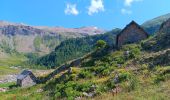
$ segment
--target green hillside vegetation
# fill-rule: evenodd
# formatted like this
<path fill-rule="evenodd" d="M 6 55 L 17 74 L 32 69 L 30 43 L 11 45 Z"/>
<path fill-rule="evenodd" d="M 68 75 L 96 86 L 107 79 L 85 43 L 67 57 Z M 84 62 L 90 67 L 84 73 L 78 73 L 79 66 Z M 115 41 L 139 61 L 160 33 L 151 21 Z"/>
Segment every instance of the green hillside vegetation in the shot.
<path fill-rule="evenodd" d="M 33 60 L 29 63 L 35 63 L 42 66 L 46 66 L 50 68 L 55 68 L 53 67 L 59 66 L 71 60 L 75 59 L 84 55 L 88 53 L 93 51 L 94 49 L 94 45 L 95 45 L 97 41 L 101 39 L 106 41 L 108 45 L 113 46 L 113 48 L 115 44 L 115 40 L 116 34 L 118 34 L 120 31 L 120 29 L 116 29 L 104 34 L 92 36 L 89 36 L 82 38 L 69 39 L 64 41 L 58 46 L 56 47 L 54 51 L 47 55 L 36 60 Z"/>
<path fill-rule="evenodd" d="M 2 74 L 3 75 L 16 74 L 21 70 L 12 68 L 10 67 L 17 67 L 22 65 L 25 60 L 26 62 L 27 58 L 23 55 L 18 55 L 13 54 L 9 55 L 7 57 L 3 58 L 0 57 L 0 78 Z"/>
<path fill-rule="evenodd" d="M 153 58 L 159 56 L 159 59 L 163 59 L 158 52 L 156 56 L 154 52 L 148 52 L 144 50 L 146 48 L 141 47 L 141 44 L 131 44 L 124 46 L 119 50 L 112 51 L 106 47 L 98 49 L 90 55 L 85 56 L 78 68 L 77 66 L 73 66 L 69 69 L 57 75 L 46 83 L 40 84 L 26 89 L 16 88 L 4 93 L 0 93 L 0 96 L 2 96 L 6 99 L 10 99 L 14 98 L 19 100 L 26 99 L 34 99 L 38 100 L 47 99 L 47 98 L 60 100 L 64 99 L 73 100 L 76 98 L 80 97 L 85 100 L 86 99 L 93 99 L 86 96 L 91 94 L 94 100 L 100 99 L 101 100 L 109 100 L 114 98 L 119 100 L 124 99 L 135 99 L 141 100 L 145 99 L 150 100 L 161 100 L 159 99 L 167 100 L 170 98 L 169 93 L 170 85 L 169 87 L 170 75 L 170 64 L 164 62 L 164 64 L 159 64 L 153 63 L 152 65 L 150 64 L 154 61 L 150 58 Z M 126 51 L 129 51 L 129 54 L 125 54 Z M 118 92 L 114 92 L 116 88 Z"/>
<path fill-rule="evenodd" d="M 101 35 L 92 36 L 81 38 L 71 39 L 64 41 L 58 46 L 57 46 L 53 52 L 45 56 L 40 58 L 37 60 L 32 60 L 31 63 L 34 63 L 38 65 L 44 66 L 48 66 L 48 68 L 53 68 L 57 66 L 59 66 L 69 61 L 77 58 L 83 56 L 83 55 L 88 53 L 94 50 L 94 46 L 97 40 L 101 39 L 106 41 L 108 45 L 112 45 L 114 48 L 115 41 L 115 37 L 120 31 L 120 29 L 116 29 Z M 170 19 L 170 14 L 166 14 L 148 21 L 141 25 L 149 34 L 154 35 L 154 33 L 160 32 L 159 31 L 161 24 L 167 20 L 169 17 Z M 154 37 L 152 41 L 151 39 L 150 42 L 152 42 L 150 46 L 154 45 Z M 166 40 L 164 39 L 160 37 L 160 39 L 162 39 L 162 42 L 158 42 L 160 43 L 160 45 Z M 147 49 L 147 47 L 149 48 L 146 42 L 145 46 Z M 160 48 L 160 46 L 158 46 L 154 48 Z"/>
<path fill-rule="evenodd" d="M 49 75 L 45 75 L 37 78 L 40 80 L 38 84 L 34 86 L 26 88 L 22 88 L 18 87 L 13 83 L 9 83 L 0 85 L 0 87 L 8 87 L 10 91 L 4 92 L 0 92 L 0 97 L 3 97 L 3 100 L 9 100 L 13 99 L 20 100 L 61 100 L 73 100 L 77 99 L 86 100 L 137 100 L 169 100 L 170 96 L 170 83 L 170 47 L 169 43 L 170 38 L 169 33 L 169 26 L 164 29 L 153 36 L 139 43 L 133 44 L 128 44 L 123 46 L 119 49 L 114 48 L 115 46 L 115 40 L 116 34 L 120 32 L 120 30 L 109 32 L 101 35 L 91 36 L 80 38 L 70 39 L 63 41 L 60 45 L 56 47 L 54 51 L 49 54 L 38 59 L 36 54 L 27 54 L 27 58 L 34 58 L 28 62 L 26 62 L 28 65 L 33 63 L 42 66 L 49 68 L 56 68 L 54 72 L 50 73 Z M 1 60 L 3 65 L 6 61 L 10 65 L 14 64 L 18 65 L 21 61 L 16 59 L 15 63 L 9 63 L 6 59 L 5 61 Z M 37 39 L 34 44 L 38 46 L 41 40 Z"/>
<path fill-rule="evenodd" d="M 154 51 L 158 51 L 166 49 L 170 47 L 169 43 L 170 45 L 170 38 L 169 40 L 170 36 L 170 29 L 168 28 L 164 28 L 166 29 L 161 29 L 159 33 L 158 33 L 154 36 L 153 37 L 153 38 L 146 40 L 142 45 L 145 49 L 146 50 Z M 170 19 L 169 20 L 170 22 Z"/>

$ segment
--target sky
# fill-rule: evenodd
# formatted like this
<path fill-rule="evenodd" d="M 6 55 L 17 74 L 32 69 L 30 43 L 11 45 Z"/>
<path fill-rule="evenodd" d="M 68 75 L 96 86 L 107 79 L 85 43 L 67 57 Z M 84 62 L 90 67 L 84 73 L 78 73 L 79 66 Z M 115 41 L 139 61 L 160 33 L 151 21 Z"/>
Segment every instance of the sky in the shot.
<path fill-rule="evenodd" d="M 75 28 L 87 26 L 94 26 L 108 30 L 110 30 L 116 28 L 122 28 L 126 26 L 130 21 L 134 20 L 138 23 L 141 24 L 146 21 L 164 14 L 170 13 L 170 0 L 0 0 L 0 20 L 1 20 L 18 23 L 22 23 L 30 25 L 39 26 L 59 26 L 69 28 Z"/>

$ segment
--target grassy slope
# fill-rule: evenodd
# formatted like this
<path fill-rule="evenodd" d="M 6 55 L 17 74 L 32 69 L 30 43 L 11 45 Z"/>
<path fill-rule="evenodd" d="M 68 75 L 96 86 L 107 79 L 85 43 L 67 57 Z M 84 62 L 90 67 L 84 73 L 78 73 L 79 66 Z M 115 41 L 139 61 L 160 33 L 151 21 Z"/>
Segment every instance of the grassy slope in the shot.
<path fill-rule="evenodd" d="M 22 62 L 27 60 L 24 56 L 20 55 L 12 55 L 8 56 L 4 58 L 0 58 L 0 75 L 14 74 L 18 73 L 19 69 L 9 68 L 13 66 L 18 67 L 16 66 L 21 66 Z"/>
<path fill-rule="evenodd" d="M 59 99 L 58 95 L 62 95 L 57 93 L 61 93 L 60 88 L 64 93 L 66 93 L 65 97 L 69 98 L 67 99 L 72 99 L 72 95 L 74 97 L 76 93 L 82 96 L 82 92 L 87 90 L 89 86 L 89 84 L 94 84 L 98 86 L 99 88 L 97 89 L 98 95 L 94 97 L 94 100 L 114 100 L 112 99 L 119 100 L 125 99 L 136 100 L 141 100 L 145 99 L 150 100 L 158 100 L 162 99 L 164 100 L 168 100 L 170 91 L 170 84 L 169 86 L 170 78 L 168 77 L 164 79 L 166 80 L 161 81 L 159 75 L 161 75 L 162 71 L 165 71 L 170 69 L 170 67 L 166 66 L 162 67 L 159 66 L 151 70 L 147 64 L 147 63 L 140 64 L 135 62 L 136 61 L 143 61 L 147 55 L 151 55 L 151 53 L 147 53 L 142 51 L 141 50 L 139 54 L 135 51 L 138 51 L 136 45 L 130 45 L 119 51 L 109 53 L 100 57 L 96 57 L 90 56 L 85 58 L 82 63 L 80 68 L 73 68 L 71 74 L 67 74 L 70 76 L 67 76 L 61 80 L 57 80 L 60 76 L 60 75 L 55 77 L 55 78 L 44 84 L 37 85 L 30 88 L 23 89 L 17 88 L 5 93 L 0 93 L 0 96 L 4 96 L 4 100 L 6 99 L 9 100 L 15 98 L 19 100 L 25 99 L 34 100 L 40 100 L 49 98 L 54 99 L 58 98 Z M 121 75 L 134 76 L 135 78 L 135 84 L 131 78 L 124 79 L 119 83 L 118 83 L 121 88 L 122 88 L 122 92 L 114 96 L 109 92 L 113 87 L 107 85 L 110 81 L 115 76 L 115 72 L 119 72 L 121 77 Z M 121 61 L 122 56 L 124 51 L 128 49 L 130 50 L 138 56 L 136 56 L 131 59 L 125 60 L 126 61 Z M 122 67 L 117 67 L 116 63 L 122 63 Z M 40 92 L 36 92 L 41 89 L 43 88 L 46 91 Z M 96 75 L 92 75 L 93 71 L 97 73 Z M 83 88 L 83 90 L 77 90 L 77 88 Z M 61 87 L 63 84 L 65 86 L 61 89 Z M 78 87 L 76 88 L 72 90 L 73 87 Z M 70 84 L 76 84 L 75 86 Z M 106 89 L 102 88 L 106 86 Z M 61 82 L 66 81 L 63 83 Z M 169 75 L 168 72 L 167 75 Z M 134 86 L 132 84 L 133 82 Z M 63 74 L 62 72 L 61 75 Z M 68 92 L 71 91 L 73 92 Z M 88 98 L 83 98 L 86 99 Z"/>
<path fill-rule="evenodd" d="M 115 29 L 111 31 L 104 34 L 97 35 L 84 37 L 82 38 L 74 38 L 63 41 L 60 45 L 56 47 L 54 51 L 47 55 L 39 58 L 40 59 L 34 60 L 31 62 L 34 63 L 34 62 L 39 65 L 42 65 L 48 67 L 53 67 L 60 66 L 64 63 L 82 56 L 94 50 L 94 46 L 98 40 L 105 40 L 109 45 L 114 46 L 115 44 L 115 40 L 116 34 L 117 34 L 122 30 L 118 29 Z"/>
<path fill-rule="evenodd" d="M 162 82 L 162 83 L 158 85 L 154 85 L 150 86 L 141 87 L 137 90 L 129 92 L 123 92 L 115 96 L 114 96 L 110 93 L 105 93 L 101 95 L 94 98 L 94 100 L 169 100 L 170 96 L 169 97 L 170 90 L 169 92 L 170 88 L 170 83 L 169 85 L 170 80 L 169 80 L 165 82 Z"/>

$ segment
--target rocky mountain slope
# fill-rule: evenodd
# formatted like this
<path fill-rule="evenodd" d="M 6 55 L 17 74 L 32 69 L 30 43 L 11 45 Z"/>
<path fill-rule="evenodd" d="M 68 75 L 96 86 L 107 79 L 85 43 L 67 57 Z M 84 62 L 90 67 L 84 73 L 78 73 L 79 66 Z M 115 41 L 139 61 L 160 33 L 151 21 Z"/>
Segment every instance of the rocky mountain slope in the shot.
<path fill-rule="evenodd" d="M 152 38 L 148 40 L 143 45 L 146 49 L 154 51 L 157 51 L 168 48 L 170 47 L 169 43 L 170 45 L 170 38 L 169 40 L 170 36 L 170 17 L 167 21 L 162 24 L 160 29 L 158 30 L 160 31 L 156 34 L 157 35 Z"/>
<path fill-rule="evenodd" d="M 155 18 L 151 20 L 149 20 L 142 24 L 142 26 L 148 33 L 153 34 L 159 31 L 159 29 L 162 23 L 166 21 L 166 20 L 170 18 L 170 13 L 168 14 L 166 14 Z"/>
<path fill-rule="evenodd" d="M 65 28 L 57 27 L 38 27 L 21 24 L 12 23 L 4 21 L 0 21 L 0 46 L 1 50 L 5 51 L 8 53 L 12 51 L 15 51 L 25 53 L 37 53 L 44 54 L 48 53 L 53 50 L 56 46 L 60 44 L 60 42 L 69 38 L 83 37 L 86 36 L 97 34 L 101 34 L 105 32 L 105 30 L 99 29 L 95 27 L 86 27 L 74 29 Z"/>

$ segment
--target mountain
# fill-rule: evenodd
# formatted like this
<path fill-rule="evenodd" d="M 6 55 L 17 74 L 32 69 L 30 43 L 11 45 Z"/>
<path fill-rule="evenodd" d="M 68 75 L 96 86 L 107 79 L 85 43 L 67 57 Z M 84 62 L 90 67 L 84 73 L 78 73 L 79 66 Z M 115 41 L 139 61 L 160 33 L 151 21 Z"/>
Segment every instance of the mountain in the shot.
<path fill-rule="evenodd" d="M 29 98 L 30 99 L 42 100 L 43 99 L 61 100 L 65 99 L 70 100 L 75 100 L 79 99 L 84 100 L 90 99 L 88 100 L 123 100 L 130 99 L 134 100 L 138 99 L 145 100 L 169 100 L 170 96 L 169 94 L 170 86 L 169 84 L 170 80 L 170 52 L 169 48 L 164 48 L 155 52 L 151 49 L 148 51 L 144 49 L 146 48 L 140 45 L 144 43 L 153 38 L 149 38 L 149 39 L 137 44 L 130 44 L 124 45 L 121 49 L 117 50 L 114 49 L 110 50 L 104 47 L 99 49 L 94 52 L 85 55 L 71 62 L 69 62 L 57 68 L 52 72 L 46 75 L 40 76 L 37 78 L 38 84 L 28 88 L 24 88 L 18 87 L 14 84 L 7 83 L 0 86 L 2 87 L 10 87 L 4 92 L 0 92 L 0 96 L 5 100 L 10 100 L 14 98 L 21 100 Z M 165 27 L 167 24 L 162 25 L 166 31 Z M 169 34 L 165 32 L 165 36 Z M 161 47 L 164 44 L 160 44 Z M 168 36 L 167 39 L 170 39 Z M 3 88 L 1 89 L 7 89 Z"/>
<path fill-rule="evenodd" d="M 46 66 L 53 67 L 58 66 L 68 61 L 75 59 L 75 58 L 83 56 L 83 55 L 88 53 L 93 50 L 94 49 L 92 49 L 95 44 L 97 40 L 101 39 L 106 41 L 108 44 L 113 45 L 115 40 L 116 35 L 121 31 L 116 29 L 99 36 L 98 35 L 90 37 L 80 38 L 76 39 L 72 39 L 64 41 L 57 47 L 56 47 L 55 51 L 39 59 L 38 58 L 37 64 L 43 65 Z M 162 24 L 163 23 L 170 18 L 170 14 L 166 14 L 148 21 L 141 25 L 150 35 L 152 35 L 158 32 Z M 105 38 L 102 37 L 104 36 Z M 145 44 L 147 44 L 146 42 Z M 158 48 L 157 46 L 156 48 Z M 111 34 L 113 35 L 110 35 Z M 110 41 L 107 41 L 108 40 Z"/>
<path fill-rule="evenodd" d="M 170 47 L 169 43 L 170 45 L 170 17 L 168 20 L 161 24 L 161 26 L 157 34 L 152 38 L 146 41 L 143 45 L 145 48 L 145 49 L 155 51 L 157 51 L 168 48 Z"/>
<path fill-rule="evenodd" d="M 147 21 L 146 22 L 142 24 L 142 26 L 148 33 L 153 34 L 159 31 L 159 29 L 162 23 L 166 21 L 166 20 L 170 18 L 170 13 L 168 14 L 166 14 L 155 18 L 151 20 Z"/>
<path fill-rule="evenodd" d="M 62 41 L 60 45 L 56 47 L 53 52 L 39 59 L 39 64 L 46 65 L 52 67 L 65 63 L 61 66 L 59 66 L 54 70 L 37 77 L 35 81 L 37 84 L 31 87 L 25 88 L 18 87 L 15 83 L 5 83 L 0 85 L 0 97 L 3 97 L 3 100 L 19 99 L 20 100 L 26 99 L 35 100 L 33 99 L 40 100 L 46 99 L 59 100 L 80 100 L 78 99 L 87 100 L 85 99 L 94 100 L 124 100 L 128 99 L 133 100 L 139 99 L 144 100 L 169 100 L 170 96 L 169 94 L 170 92 L 170 54 L 170 19 L 169 19 L 160 25 L 160 28 L 155 35 L 139 43 L 135 44 L 128 44 L 124 45 L 119 49 L 112 48 L 108 48 L 109 46 L 103 46 L 94 50 L 93 48 L 96 43 L 99 39 L 105 40 L 111 47 L 114 47 L 116 35 L 122 30 L 116 29 L 106 33 L 92 36 L 82 37 L 69 39 Z M 23 83 L 28 85 L 33 81 L 26 78 L 26 83 L 22 79 L 19 83 L 23 81 Z M 72 59 L 75 59 L 68 62 L 66 61 Z M 3 69 L 1 68 L 3 75 Z M 36 71 L 32 71 L 34 74 Z"/>
<path fill-rule="evenodd" d="M 4 51 L 10 52 L 12 51 L 16 51 L 22 53 L 39 53 L 43 55 L 48 53 L 53 50 L 54 50 L 54 48 L 60 44 L 60 42 L 69 38 L 83 37 L 86 36 L 98 34 L 102 34 L 106 31 L 95 27 L 86 27 L 73 29 L 57 27 L 51 27 L 33 26 L 23 24 L 6 22 L 7 21 L 0 21 L 0 48 Z"/>
<path fill-rule="evenodd" d="M 62 42 L 61 43 L 60 45 L 56 47 L 54 51 L 47 55 L 38 59 L 36 62 L 36 64 L 45 66 L 50 67 L 54 67 L 59 66 L 64 63 L 74 59 L 82 56 L 93 51 L 94 50 L 94 46 L 98 40 L 102 40 L 106 41 L 109 46 L 114 47 L 115 43 L 116 34 L 117 34 L 122 30 L 118 29 L 114 29 L 114 30 L 107 32 L 104 34 L 97 35 L 84 37 L 81 38 L 69 39 Z"/>
<path fill-rule="evenodd" d="M 100 34 L 106 32 L 106 31 L 97 27 L 92 27 L 94 26 L 90 27 L 86 27 L 76 28 L 71 28 L 57 27 L 45 27 L 41 26 L 40 28 L 39 26 L 35 28 L 46 30 L 49 31 L 56 33 L 76 33 L 82 35 L 93 35 Z"/>

